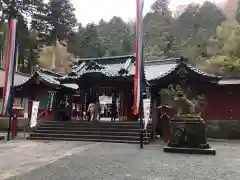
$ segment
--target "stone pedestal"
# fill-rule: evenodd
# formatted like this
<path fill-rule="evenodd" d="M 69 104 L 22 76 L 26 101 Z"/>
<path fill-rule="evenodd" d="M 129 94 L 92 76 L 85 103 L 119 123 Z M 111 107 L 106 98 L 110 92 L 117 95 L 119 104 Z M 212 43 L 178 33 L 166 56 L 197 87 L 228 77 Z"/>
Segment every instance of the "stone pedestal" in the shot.
<path fill-rule="evenodd" d="M 205 123 L 203 119 L 197 116 L 179 116 L 172 118 L 170 122 L 170 136 L 168 145 L 164 147 L 164 152 L 170 152 L 187 153 L 191 153 L 210 154 L 214 155 L 216 154 L 215 150 L 210 148 L 209 144 L 207 144 L 206 139 L 206 130 Z"/>

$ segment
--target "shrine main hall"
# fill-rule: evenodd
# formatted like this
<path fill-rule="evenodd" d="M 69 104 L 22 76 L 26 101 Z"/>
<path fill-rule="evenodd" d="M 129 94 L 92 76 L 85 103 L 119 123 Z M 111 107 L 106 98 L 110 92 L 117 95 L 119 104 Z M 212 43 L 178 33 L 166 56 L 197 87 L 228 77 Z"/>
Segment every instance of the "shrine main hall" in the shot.
<path fill-rule="evenodd" d="M 136 122 L 138 118 L 134 116 L 132 112 L 133 98 L 133 89 L 135 69 L 135 55 L 128 55 L 124 56 L 106 57 L 81 59 L 74 61 L 71 74 L 64 75 L 42 69 L 37 70 L 32 76 L 15 86 L 16 98 L 25 99 L 29 100 L 27 108 L 30 114 L 32 101 L 40 101 L 39 112 L 39 124 L 43 121 L 57 121 L 59 112 L 59 103 L 64 99 L 70 106 L 67 113 L 66 120 L 73 121 L 77 118 L 81 120 L 90 103 L 95 102 L 100 99 L 100 104 L 103 108 L 101 115 L 100 120 L 109 117 L 111 113 L 109 110 L 115 103 L 117 110 L 117 119 L 116 124 L 122 122 Z M 240 115 L 239 111 L 240 101 L 240 97 L 239 93 L 240 87 L 240 79 L 236 78 L 226 78 L 212 74 L 206 73 L 194 67 L 185 58 L 169 58 L 162 60 L 153 60 L 144 62 L 144 75 L 145 81 L 144 98 L 150 100 L 152 123 L 159 120 L 157 109 L 162 103 L 160 91 L 172 84 L 184 86 L 191 89 L 194 95 L 204 94 L 206 98 L 206 104 L 202 114 L 207 126 L 207 136 L 217 138 L 240 138 Z M 76 109 L 79 111 L 76 118 Z"/>

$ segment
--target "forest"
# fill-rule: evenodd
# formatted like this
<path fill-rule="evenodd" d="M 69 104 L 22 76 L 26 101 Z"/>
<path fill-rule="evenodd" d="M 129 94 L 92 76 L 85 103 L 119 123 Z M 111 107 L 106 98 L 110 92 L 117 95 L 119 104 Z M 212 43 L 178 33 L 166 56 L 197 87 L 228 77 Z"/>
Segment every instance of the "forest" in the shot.
<path fill-rule="evenodd" d="M 68 52 L 79 58 L 109 56 L 134 54 L 135 50 L 135 21 L 126 22 L 120 17 L 113 17 L 110 21 L 101 20 L 96 24 L 90 23 L 85 26 L 78 22 L 74 13 L 75 9 L 70 0 L 50 0 L 47 4 L 42 0 L 0 0 L 1 18 L 0 48 L 3 49 L 5 40 L 4 33 L 7 29 L 7 21 L 11 15 L 18 18 L 17 30 L 18 54 L 18 62 L 22 72 L 30 73 L 31 69 L 38 64 L 39 53 L 42 47 L 48 45 L 56 45 L 56 39 L 67 44 Z M 206 1 L 202 5 L 195 3 L 188 4 L 183 12 L 179 12 L 177 17 L 172 15 L 177 12 L 172 12 L 169 7 L 169 0 L 156 0 L 152 5 L 150 11 L 143 17 L 143 24 L 144 60 L 163 59 L 169 57 L 178 57 L 182 56 L 188 58 L 190 63 L 197 67 L 206 71 L 222 74 L 234 74 L 240 72 L 240 3 L 238 3 L 236 14 L 234 19 L 228 19 L 222 11 L 216 4 Z M 10 5 L 14 2 L 14 6 Z"/>

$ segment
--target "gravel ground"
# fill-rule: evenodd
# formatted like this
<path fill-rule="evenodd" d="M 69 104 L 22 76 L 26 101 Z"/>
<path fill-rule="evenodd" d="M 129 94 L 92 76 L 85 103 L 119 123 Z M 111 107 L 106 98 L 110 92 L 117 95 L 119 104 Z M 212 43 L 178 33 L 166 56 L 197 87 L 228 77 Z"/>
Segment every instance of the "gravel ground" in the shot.
<path fill-rule="evenodd" d="M 59 142 L 37 141 L 16 140 L 0 144 L 0 179 L 6 179 L 17 175 L 22 174 L 28 171 L 31 171 L 40 167 L 44 167 L 48 164 L 70 155 L 79 153 L 89 148 L 94 145 L 97 145 L 97 143 L 83 142 Z"/>
<path fill-rule="evenodd" d="M 239 152 L 240 148 L 240 143 L 232 142 L 211 142 L 212 147 L 217 150 L 217 156 L 201 155 L 169 154 L 162 151 L 162 147 L 153 145 L 151 146 L 147 146 L 143 149 L 139 149 L 139 145 L 123 144 L 99 143 L 82 152 L 72 154 L 64 157 L 51 163 L 20 175 L 11 178 L 8 180 L 240 180 L 240 156 Z"/>

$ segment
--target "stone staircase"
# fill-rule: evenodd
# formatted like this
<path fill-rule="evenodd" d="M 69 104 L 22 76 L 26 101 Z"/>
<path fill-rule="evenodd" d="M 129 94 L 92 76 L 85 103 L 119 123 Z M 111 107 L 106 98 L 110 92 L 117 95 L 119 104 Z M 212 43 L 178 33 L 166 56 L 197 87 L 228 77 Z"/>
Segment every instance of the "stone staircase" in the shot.
<path fill-rule="evenodd" d="M 56 140 L 79 141 L 89 141 L 102 142 L 125 143 L 131 143 L 138 144 L 140 141 L 140 123 L 138 122 L 99 122 L 77 121 L 45 121 L 40 124 L 30 135 L 28 139 L 35 140 Z M 149 144 L 152 130 L 152 126 L 153 125 L 149 124 L 147 130 L 143 135 L 144 139 L 144 144 Z"/>

